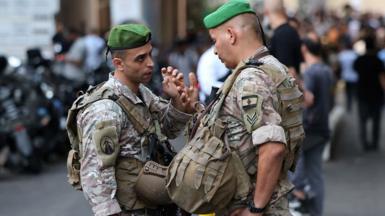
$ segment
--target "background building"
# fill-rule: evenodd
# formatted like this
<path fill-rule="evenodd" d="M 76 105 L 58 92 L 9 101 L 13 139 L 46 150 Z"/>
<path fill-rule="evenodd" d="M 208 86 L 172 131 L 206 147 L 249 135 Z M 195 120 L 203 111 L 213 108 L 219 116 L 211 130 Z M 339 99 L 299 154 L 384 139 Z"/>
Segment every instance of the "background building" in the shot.
<path fill-rule="evenodd" d="M 24 58 L 25 50 L 29 48 L 38 47 L 42 49 L 44 55 L 48 57 L 52 56 L 51 47 L 51 38 L 55 32 L 55 13 L 58 21 L 62 22 L 66 28 L 75 28 L 84 32 L 94 29 L 98 29 L 100 34 L 104 34 L 113 25 L 129 20 L 135 20 L 148 24 L 152 30 L 154 40 L 161 48 L 170 47 L 175 39 L 186 37 L 188 30 L 202 27 L 202 17 L 221 3 L 227 0 L 212 0 L 208 1 L 196 0 L 79 0 L 0 0 L 0 54 L 11 55 Z M 308 12 L 320 7 L 324 7 L 328 9 L 339 10 L 347 3 L 351 4 L 354 8 L 360 11 L 369 11 L 385 14 L 385 5 L 382 0 L 284 0 L 289 12 L 293 13 L 299 10 Z M 251 3 L 262 3 L 264 0 L 250 0 Z"/>

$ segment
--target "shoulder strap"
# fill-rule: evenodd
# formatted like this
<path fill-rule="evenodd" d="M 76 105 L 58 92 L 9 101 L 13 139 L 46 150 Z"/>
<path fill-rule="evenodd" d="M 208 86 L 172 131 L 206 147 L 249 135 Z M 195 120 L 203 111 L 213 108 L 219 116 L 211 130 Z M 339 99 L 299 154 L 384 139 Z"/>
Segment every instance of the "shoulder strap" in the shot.
<path fill-rule="evenodd" d="M 71 146 L 71 148 L 77 151 L 79 151 L 79 147 L 81 140 L 79 140 L 79 129 L 77 126 L 76 119 L 79 111 L 88 105 L 98 100 L 99 100 L 96 95 L 96 97 L 91 96 L 94 92 L 99 90 L 103 85 L 105 83 L 102 83 L 96 86 L 90 86 L 86 92 L 86 93 L 81 92 L 77 99 L 74 101 L 71 107 L 68 111 L 68 114 L 66 123 L 67 133 L 70 140 Z"/>
<path fill-rule="evenodd" d="M 138 131 L 140 135 L 141 134 L 144 133 L 149 127 L 149 125 L 146 119 L 142 118 L 142 114 L 141 116 L 135 107 L 135 104 L 124 96 L 123 95 L 119 96 L 114 93 L 109 87 L 103 87 L 99 89 L 96 92 L 98 100 L 105 99 L 109 99 L 113 101 L 119 105 L 125 113 L 130 122 L 133 124 L 134 129 Z"/>
<path fill-rule="evenodd" d="M 201 122 L 207 122 L 204 120 L 210 120 L 208 119 L 203 120 L 204 117 L 211 114 L 211 116 L 214 115 L 216 116 L 219 109 L 222 105 L 225 97 L 226 97 L 237 77 L 240 73 L 241 73 L 242 69 L 240 70 L 238 69 L 227 78 L 224 85 L 218 92 L 215 97 L 206 108 L 202 114 L 200 115 L 192 128 L 190 133 L 189 140 L 193 138 Z M 216 119 L 213 117 L 209 119 Z"/>
<path fill-rule="evenodd" d="M 117 97 L 116 95 L 113 97 L 116 97 L 114 101 L 121 107 L 126 114 L 128 118 L 131 122 L 133 125 L 133 126 L 139 133 L 140 134 L 144 133 L 149 127 L 149 125 L 146 119 L 142 118 L 142 115 L 139 114 L 136 109 L 134 104 L 129 100 L 125 97 L 123 96 Z M 114 98 L 110 98 L 108 99 L 112 99 Z"/>
<path fill-rule="evenodd" d="M 233 86 L 234 83 L 238 76 L 243 70 L 247 68 L 254 67 L 258 68 L 262 66 L 264 64 L 258 60 L 270 54 L 269 53 L 268 51 L 264 51 L 260 53 L 259 53 L 252 58 L 244 65 L 238 68 L 236 68 L 236 71 L 227 79 L 226 80 L 220 92 L 219 91 L 220 96 L 218 97 L 218 101 L 216 105 L 214 106 L 210 112 L 210 118 L 206 120 L 208 120 L 208 125 L 213 125 L 215 121 L 215 120 L 218 116 L 220 108 L 221 108 L 226 97 L 230 91 Z"/>
<path fill-rule="evenodd" d="M 236 68 L 235 72 L 231 74 L 230 75 L 225 81 L 224 85 L 222 87 L 217 93 L 215 97 L 205 110 L 198 118 L 191 131 L 189 138 L 190 138 L 191 140 L 202 121 L 208 124 L 209 125 L 213 125 L 219 113 L 219 111 L 223 104 L 224 100 L 230 91 L 235 81 L 238 76 L 245 68 L 254 67 L 258 67 L 263 64 L 258 61 L 259 59 L 268 55 L 269 55 L 269 51 L 265 51 L 258 54 L 247 63 L 243 66 Z M 207 118 L 207 115 L 210 115 L 210 118 Z M 206 117 L 206 119 L 202 118 Z"/>
<path fill-rule="evenodd" d="M 128 99 L 123 96 L 117 96 L 112 90 L 107 87 L 100 86 L 90 88 L 86 93 L 82 95 L 75 101 L 70 109 L 69 114 L 67 120 L 67 129 L 71 131 L 77 137 L 77 129 L 75 128 L 76 124 L 76 117 L 78 112 L 82 109 L 90 104 L 100 100 L 107 99 L 111 100 L 118 104 L 126 114 L 128 118 L 132 123 L 134 128 L 141 134 L 145 132 L 149 127 L 149 125 L 146 119 L 142 118 L 142 114 L 141 116 L 136 109 L 134 104 Z M 76 146 L 71 146 L 74 148 L 79 148 Z"/>
<path fill-rule="evenodd" d="M 225 82 L 222 88 L 218 93 L 223 95 L 223 98 L 225 98 L 231 89 L 234 83 L 238 76 L 243 70 L 247 68 L 254 67 L 258 68 L 264 65 L 263 64 L 263 63 L 258 60 L 270 54 L 269 53 L 267 50 L 260 53 L 259 53 L 252 58 L 242 66 L 240 67 L 235 69 L 236 71 L 232 74 L 229 77 Z M 224 99 L 221 100 L 219 106 L 222 106 Z"/>
<path fill-rule="evenodd" d="M 277 87 L 283 82 L 287 79 L 288 76 L 284 74 L 282 74 L 280 70 L 277 68 L 270 65 L 263 64 L 259 66 L 251 65 L 249 65 L 249 67 L 253 67 L 261 70 L 270 77 L 275 84 L 275 87 Z"/>

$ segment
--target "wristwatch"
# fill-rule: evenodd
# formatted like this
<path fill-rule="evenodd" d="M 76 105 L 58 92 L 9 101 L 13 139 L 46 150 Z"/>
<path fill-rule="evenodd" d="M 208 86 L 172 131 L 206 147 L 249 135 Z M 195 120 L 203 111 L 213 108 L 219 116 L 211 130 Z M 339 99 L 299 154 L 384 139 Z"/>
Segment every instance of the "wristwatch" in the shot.
<path fill-rule="evenodd" d="M 253 199 L 250 199 L 248 203 L 248 208 L 251 213 L 263 213 L 266 208 L 266 206 L 262 208 L 259 208 L 255 207 Z"/>

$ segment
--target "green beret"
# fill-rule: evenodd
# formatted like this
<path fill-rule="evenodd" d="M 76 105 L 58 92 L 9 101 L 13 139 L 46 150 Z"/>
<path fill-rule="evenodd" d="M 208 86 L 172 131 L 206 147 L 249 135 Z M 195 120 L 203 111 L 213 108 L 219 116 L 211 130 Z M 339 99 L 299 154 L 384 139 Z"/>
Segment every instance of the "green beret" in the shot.
<path fill-rule="evenodd" d="M 121 24 L 123 25 L 118 25 L 113 27 L 110 32 L 107 44 L 110 49 L 113 50 L 121 50 L 134 48 L 142 46 L 149 42 L 151 38 L 151 32 L 149 28 L 141 24 Z"/>
<path fill-rule="evenodd" d="M 240 14 L 247 13 L 255 13 L 251 8 L 249 3 L 247 1 L 243 0 L 231 0 L 224 4 L 215 11 L 208 15 L 204 18 L 204 24 L 207 29 L 215 28 L 216 27 L 224 23 L 234 17 Z"/>

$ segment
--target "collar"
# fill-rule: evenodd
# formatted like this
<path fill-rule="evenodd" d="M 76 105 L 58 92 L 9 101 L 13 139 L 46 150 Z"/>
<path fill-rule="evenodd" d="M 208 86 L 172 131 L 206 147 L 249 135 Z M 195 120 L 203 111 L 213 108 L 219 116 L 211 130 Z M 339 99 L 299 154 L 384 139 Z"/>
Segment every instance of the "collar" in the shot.
<path fill-rule="evenodd" d="M 250 61 L 256 58 L 260 55 L 264 53 L 269 51 L 267 47 L 266 46 L 262 46 L 258 48 L 257 48 L 255 53 L 250 57 L 238 63 L 237 67 L 232 71 L 234 72 L 238 70 L 238 69 L 244 66 Z M 264 57 L 263 55 L 262 59 Z"/>
<path fill-rule="evenodd" d="M 254 59 L 261 55 L 263 55 L 263 53 L 268 52 L 269 52 L 268 48 L 266 46 L 262 46 L 258 48 L 257 47 L 255 54 L 247 59 L 247 61 L 252 60 L 250 59 Z"/>
<path fill-rule="evenodd" d="M 108 83 L 113 87 L 114 91 L 120 95 L 123 95 L 130 100 L 135 104 L 145 104 L 145 102 L 140 99 L 130 88 L 122 83 L 117 79 L 114 76 L 114 72 L 112 72 L 109 74 L 109 78 Z M 140 84 L 139 88 L 139 92 L 143 97 L 143 86 L 144 85 Z"/>

